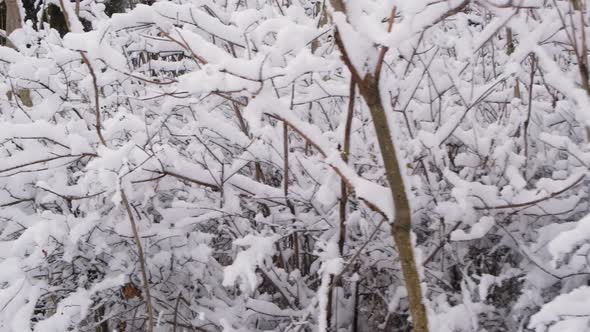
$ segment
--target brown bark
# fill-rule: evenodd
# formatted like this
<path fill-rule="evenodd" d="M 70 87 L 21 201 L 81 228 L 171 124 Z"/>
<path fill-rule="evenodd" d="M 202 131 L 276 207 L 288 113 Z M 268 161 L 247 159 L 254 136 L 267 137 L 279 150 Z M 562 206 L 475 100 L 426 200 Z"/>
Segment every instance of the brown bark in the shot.
<path fill-rule="evenodd" d="M 153 332 L 154 322 L 154 313 L 150 289 L 148 274 L 148 270 L 146 266 L 146 261 L 140 239 L 139 233 L 135 219 L 125 192 L 122 189 L 120 192 L 123 205 L 127 213 L 131 227 L 137 250 L 140 269 L 145 295 L 145 299 L 147 315 L 147 327 L 146 331 Z"/>
<path fill-rule="evenodd" d="M 585 24 L 584 20 L 583 5 L 581 0 L 572 0 L 573 8 L 578 15 L 580 22 L 579 21 L 580 26 L 581 42 L 580 49 L 575 49 L 578 56 L 578 65 L 582 83 L 582 86 L 588 95 L 590 96 L 590 78 L 588 64 L 588 49 L 586 41 Z M 576 27 L 571 27 L 574 29 Z M 577 48 L 575 44 L 574 47 Z"/>
<path fill-rule="evenodd" d="M 347 183 L 341 178 L 341 192 L 339 206 L 339 224 L 338 247 L 340 256 L 344 257 L 344 246 L 346 238 L 346 213 L 348 194 Z M 354 79 L 351 78 L 349 94 L 349 101 L 348 105 L 342 154 L 342 159 L 347 163 L 350 149 L 350 140 L 353 114 L 354 112 L 354 106 L 356 85 Z M 327 321 L 328 331 L 331 331 L 332 319 L 334 286 L 341 286 L 342 282 L 341 278 L 335 278 L 331 275 L 330 280 L 330 286 L 328 293 L 328 301 L 326 306 L 327 314 L 326 319 Z"/>
<path fill-rule="evenodd" d="M 422 301 L 422 294 L 420 280 L 411 240 L 411 212 L 399 163 L 387 118 L 379 93 L 379 82 L 370 74 L 359 86 L 361 94 L 365 98 L 371 114 L 382 156 L 387 180 L 390 185 L 390 190 L 393 197 L 395 209 L 395 216 L 391 231 L 399 256 L 403 275 L 406 285 L 411 316 L 413 321 L 413 327 L 415 332 L 428 332 L 428 321 L 425 307 Z"/>
<path fill-rule="evenodd" d="M 317 8 L 315 8 L 317 15 L 320 15 L 318 22 L 318 26 L 317 27 L 319 28 L 327 24 L 328 20 L 328 16 L 326 15 L 325 8 L 325 0 L 323 1 L 317 1 L 315 7 Z M 312 41 L 311 47 L 311 51 L 314 55 L 320 44 L 319 40 L 317 38 Z"/>
<path fill-rule="evenodd" d="M 352 120 L 354 111 L 356 84 L 353 78 L 351 80 L 349 90 L 349 101 L 348 105 L 343 146 L 342 154 L 342 158 L 347 164 L 350 151 L 350 144 L 352 125 Z M 346 182 L 341 180 L 340 214 L 340 224 L 338 246 L 340 255 L 343 256 L 344 245 L 346 236 L 346 211 L 348 192 Z"/>
<path fill-rule="evenodd" d="M 411 212 L 399 163 L 390 128 L 379 90 L 380 73 L 387 48 L 383 47 L 380 53 L 375 73 L 361 77 L 351 62 L 344 44 L 338 30 L 335 30 L 335 37 L 336 43 L 342 54 L 342 59 L 350 71 L 353 79 L 357 82 L 360 93 L 367 103 L 373 122 L 384 165 L 386 178 L 389 185 L 395 208 L 395 216 L 391 230 L 392 237 L 397 248 L 408 297 L 409 307 L 413 323 L 413 330 L 417 332 L 429 332 L 427 313 L 422 300 L 421 285 L 411 239 Z M 346 13 L 345 4 L 340 0 L 331 0 L 334 10 Z M 393 9 L 388 24 L 388 30 L 391 31 L 395 15 L 395 9 Z"/>
<path fill-rule="evenodd" d="M 21 28 L 22 21 L 20 13 L 19 3 L 18 0 L 6 0 L 6 29 L 5 29 L 7 37 L 15 30 Z M 18 89 L 16 92 L 17 96 L 22 102 L 22 104 L 28 107 L 32 107 L 33 105 L 31 98 L 29 89 Z M 8 38 L 6 38 L 7 46 L 14 48 L 16 48 Z M 12 97 L 12 92 L 8 92 L 7 96 L 10 100 Z"/>
<path fill-rule="evenodd" d="M 18 0 L 6 0 L 6 34 L 8 35 L 17 29 L 21 27 L 21 21 L 20 11 L 19 7 Z M 10 43 L 10 41 L 7 42 Z"/>
<path fill-rule="evenodd" d="M 506 28 L 507 43 L 506 47 L 506 54 L 509 55 L 513 54 L 515 49 L 514 42 L 513 34 L 511 29 L 510 28 Z M 514 98 L 516 98 L 520 99 L 521 97 L 518 78 L 515 78 L 514 94 Z"/>

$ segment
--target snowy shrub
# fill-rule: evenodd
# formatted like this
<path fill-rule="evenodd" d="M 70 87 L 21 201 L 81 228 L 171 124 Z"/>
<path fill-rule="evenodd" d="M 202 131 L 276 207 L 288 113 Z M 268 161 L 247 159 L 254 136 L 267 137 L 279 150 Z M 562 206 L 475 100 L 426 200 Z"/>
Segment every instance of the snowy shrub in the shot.
<path fill-rule="evenodd" d="M 35 22 L 21 20 L 18 29 L 6 28 L 9 42 L 0 49 L 0 330 L 5 331 L 378 331 L 586 331 L 589 325 L 588 288 L 590 237 L 587 178 L 590 161 L 590 82 L 588 76 L 588 7 L 580 0 L 475 1 L 377 0 L 180 0 L 118 6 L 91 0 L 75 2 L 41 0 Z M 61 9 L 67 33 L 62 36 L 44 10 L 50 4 Z M 7 12 L 19 2 L 6 0 Z"/>

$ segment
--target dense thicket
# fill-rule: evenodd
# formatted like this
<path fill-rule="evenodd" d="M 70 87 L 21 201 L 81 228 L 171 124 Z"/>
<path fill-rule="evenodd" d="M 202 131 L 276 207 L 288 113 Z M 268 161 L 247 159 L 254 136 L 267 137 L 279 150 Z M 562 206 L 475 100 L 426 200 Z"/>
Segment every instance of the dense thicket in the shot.
<path fill-rule="evenodd" d="M 587 331 L 590 325 L 590 226 L 588 196 L 590 157 L 590 84 L 588 70 L 588 7 L 582 0 L 469 1 L 385 0 L 176 0 L 142 4 L 117 2 L 49 0 L 36 2 L 34 20 L 27 11 L 0 50 L 0 328 L 4 331 L 403 331 Z M 45 19 L 49 7 L 64 20 L 59 30 Z M 5 0 L 11 6 L 25 13 L 21 1 Z"/>

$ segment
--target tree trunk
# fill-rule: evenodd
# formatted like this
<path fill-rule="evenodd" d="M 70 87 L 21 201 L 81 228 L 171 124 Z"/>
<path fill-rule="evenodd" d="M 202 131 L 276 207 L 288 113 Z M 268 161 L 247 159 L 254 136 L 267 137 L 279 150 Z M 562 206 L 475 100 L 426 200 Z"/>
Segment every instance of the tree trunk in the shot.
<path fill-rule="evenodd" d="M 370 110 L 382 156 L 387 180 L 393 197 L 395 209 L 395 217 L 391 232 L 396 245 L 406 286 L 411 316 L 413 321 L 413 331 L 418 332 L 428 332 L 428 322 L 426 310 L 422 300 L 421 284 L 413 249 L 411 238 L 411 212 L 401 172 L 388 121 L 379 93 L 379 83 L 374 76 L 368 75 L 359 86 L 360 90 Z"/>
<path fill-rule="evenodd" d="M 15 47 L 8 37 L 11 33 L 17 29 L 21 28 L 22 19 L 20 14 L 19 1 L 17 0 L 6 0 L 6 36 L 7 34 L 6 42 L 8 47 L 15 48 Z M 33 105 L 30 94 L 30 90 L 26 89 L 20 89 L 16 91 L 16 98 L 20 98 L 22 104 L 28 107 L 32 107 Z M 7 96 L 10 100 L 12 97 L 12 92 L 8 91 Z"/>
<path fill-rule="evenodd" d="M 18 0 L 6 0 L 6 34 L 8 35 L 17 29 L 21 27 L 21 19 Z"/>
<path fill-rule="evenodd" d="M 423 303 L 420 279 L 411 241 L 411 212 L 390 128 L 380 95 L 379 85 L 381 70 L 387 48 L 383 46 L 376 66 L 375 73 L 362 77 L 352 63 L 339 31 L 337 28 L 334 35 L 337 46 L 341 52 L 342 59 L 349 70 L 369 108 L 375 129 L 385 169 L 385 173 L 393 199 L 395 214 L 391 231 L 392 237 L 397 248 L 408 297 L 409 307 L 413 325 L 413 331 L 418 332 L 429 332 L 427 313 Z M 343 0 L 331 0 L 333 10 L 346 15 L 346 8 Z M 395 18 L 396 9 L 394 6 L 389 19 L 387 31 L 390 31 Z"/>

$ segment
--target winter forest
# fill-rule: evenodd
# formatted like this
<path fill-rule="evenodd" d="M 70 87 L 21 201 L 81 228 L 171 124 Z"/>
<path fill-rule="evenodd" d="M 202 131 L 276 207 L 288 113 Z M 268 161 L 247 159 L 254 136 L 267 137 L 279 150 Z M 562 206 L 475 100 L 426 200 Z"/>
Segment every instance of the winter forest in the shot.
<path fill-rule="evenodd" d="M 247 332 L 251 331 L 322 332 L 414 331 L 419 332 L 590 332 L 590 2 L 574 0 L 2 0 L 0 12 L 0 332 Z"/>

